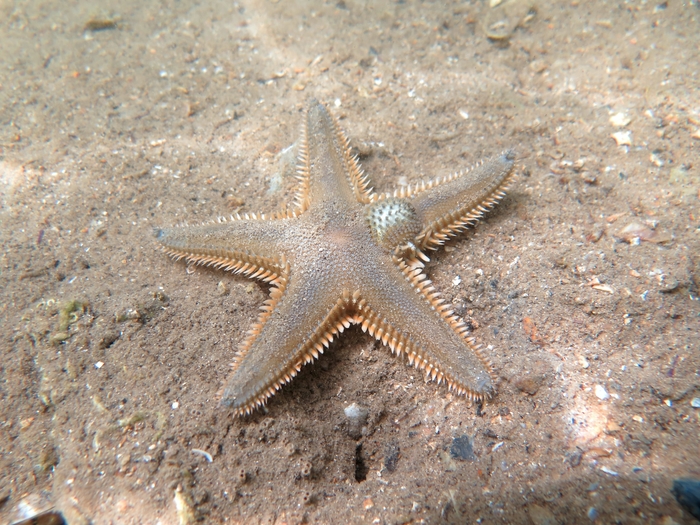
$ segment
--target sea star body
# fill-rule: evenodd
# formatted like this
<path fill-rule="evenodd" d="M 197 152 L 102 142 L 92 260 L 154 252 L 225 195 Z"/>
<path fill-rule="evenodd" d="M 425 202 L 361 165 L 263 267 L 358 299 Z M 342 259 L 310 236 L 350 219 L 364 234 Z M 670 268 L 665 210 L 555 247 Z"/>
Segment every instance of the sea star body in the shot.
<path fill-rule="evenodd" d="M 325 107 L 313 100 L 305 114 L 298 169 L 299 186 L 292 209 L 269 216 L 251 214 L 209 224 L 156 230 L 156 235 L 166 252 L 174 258 L 233 271 L 271 283 L 271 293 L 259 318 L 234 357 L 231 374 L 222 391 L 221 403 L 232 408 L 237 416 L 250 413 L 296 375 L 304 364 L 312 362 L 343 329 L 355 323 L 438 382 L 445 381 L 450 389 L 478 400 L 494 393 L 491 366 L 463 322 L 444 301 L 423 272 L 424 251 L 438 248 L 444 241 L 475 221 L 501 198 L 513 178 L 513 153 L 508 151 L 467 171 L 388 194 L 375 194 L 350 151 L 349 142 Z"/>

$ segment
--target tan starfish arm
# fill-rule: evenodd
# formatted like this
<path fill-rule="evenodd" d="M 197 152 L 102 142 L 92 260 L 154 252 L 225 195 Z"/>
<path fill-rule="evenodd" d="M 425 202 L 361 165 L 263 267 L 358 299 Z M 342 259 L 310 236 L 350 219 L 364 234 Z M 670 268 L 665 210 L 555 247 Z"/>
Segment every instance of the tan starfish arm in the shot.
<path fill-rule="evenodd" d="M 300 211 L 305 211 L 311 201 L 316 206 L 322 206 L 324 202 L 340 197 L 350 204 L 371 202 L 371 192 L 368 177 L 361 171 L 356 157 L 351 153 L 348 139 L 339 126 L 336 120 L 328 111 L 325 106 L 312 99 L 308 107 L 302 130 L 302 137 L 299 150 L 298 173 L 300 188 L 295 198 L 295 203 Z"/>
<path fill-rule="evenodd" d="M 352 299 L 349 292 L 344 292 L 339 296 L 333 297 L 325 292 L 327 283 L 302 281 L 300 273 L 295 279 L 293 272 L 290 279 L 288 267 L 271 292 L 271 296 L 262 308 L 262 313 L 238 351 L 232 363 L 232 371 L 220 395 L 222 405 L 233 408 L 236 415 L 250 414 L 255 408 L 261 406 L 285 384 L 297 375 L 303 365 L 311 362 L 319 356 L 339 332 L 350 326 L 351 320 L 348 314 Z"/>
<path fill-rule="evenodd" d="M 285 219 L 265 220 L 264 216 L 247 215 L 223 219 L 206 225 L 168 228 L 154 230 L 156 237 L 165 252 L 177 260 L 185 258 L 187 262 L 219 268 L 274 283 L 279 277 L 284 267 L 283 242 L 294 224 L 293 219 Z"/>
<path fill-rule="evenodd" d="M 372 195 L 368 215 L 375 239 L 384 246 L 394 243 L 391 248 L 410 240 L 410 245 L 420 250 L 437 248 L 447 239 L 477 221 L 502 198 L 515 177 L 513 171 L 514 152 L 507 151 L 468 170 L 439 179 L 422 182 L 390 193 Z M 409 239 L 404 236 L 414 229 L 418 233 Z M 410 214 L 400 209 L 401 205 L 410 208 Z"/>
<path fill-rule="evenodd" d="M 395 258 L 396 267 L 387 272 L 374 272 L 372 286 L 362 292 L 361 298 L 356 307 L 356 322 L 360 323 L 363 329 L 390 347 L 394 353 L 406 356 L 411 364 L 424 371 L 429 378 L 446 383 L 451 390 L 474 399 L 488 398 L 492 396 L 494 388 L 490 364 L 468 333 L 466 325 L 452 311 L 419 268 L 410 269 L 405 262 Z"/>
<path fill-rule="evenodd" d="M 427 184 L 424 189 L 416 190 L 410 201 L 423 225 L 423 229 L 415 240 L 415 245 L 420 249 L 434 249 L 443 244 L 445 240 L 477 221 L 502 198 L 515 177 L 513 170 L 515 154 L 511 151 L 506 151 L 500 155 L 490 159 L 464 172 Z"/>

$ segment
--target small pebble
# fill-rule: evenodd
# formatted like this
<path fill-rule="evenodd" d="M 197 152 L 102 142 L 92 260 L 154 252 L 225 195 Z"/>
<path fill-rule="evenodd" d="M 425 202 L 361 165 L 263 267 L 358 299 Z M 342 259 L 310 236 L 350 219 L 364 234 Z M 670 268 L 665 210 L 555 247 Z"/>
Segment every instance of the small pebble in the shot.
<path fill-rule="evenodd" d="M 459 437 L 454 438 L 450 449 L 450 453 L 453 459 L 472 461 L 476 460 L 473 450 L 473 438 L 465 434 Z"/>
<path fill-rule="evenodd" d="M 610 117 L 609 122 L 615 127 L 624 127 L 628 125 L 631 121 L 631 120 L 627 115 L 622 112 L 618 112 L 618 113 Z"/>
<path fill-rule="evenodd" d="M 606 390 L 602 385 L 596 385 L 594 390 L 597 398 L 604 401 L 605 400 L 609 400 L 610 396 Z"/>
<path fill-rule="evenodd" d="M 649 159 L 652 164 L 657 167 L 662 167 L 665 163 L 663 159 L 656 154 L 655 153 L 651 153 Z"/>
<path fill-rule="evenodd" d="M 686 479 L 675 479 L 673 482 L 673 487 L 671 491 L 680 505 L 693 516 L 700 521 L 700 479 L 684 478 Z"/>
<path fill-rule="evenodd" d="M 591 521 L 595 521 L 598 518 L 599 514 L 596 508 L 594 507 L 590 507 L 587 513 L 588 517 Z"/>
<path fill-rule="evenodd" d="M 690 403 L 693 408 L 700 408 L 700 397 L 696 397 L 692 399 Z"/>
<path fill-rule="evenodd" d="M 612 134 L 611 136 L 616 142 L 618 146 L 632 146 L 631 131 L 620 131 Z"/>
<path fill-rule="evenodd" d="M 543 378 L 539 376 L 532 377 L 530 376 L 523 376 L 515 378 L 513 382 L 514 386 L 520 391 L 530 395 L 535 395 L 538 391 L 543 380 Z"/>
<path fill-rule="evenodd" d="M 104 365 L 105 364 L 101 361 L 99 361 L 94 364 L 95 368 L 98 369 L 102 368 Z"/>
<path fill-rule="evenodd" d="M 398 466 L 398 462 L 400 458 L 400 449 L 399 445 L 395 443 L 391 443 L 386 447 L 384 459 L 384 465 L 385 469 L 389 472 L 394 472 Z"/>
<path fill-rule="evenodd" d="M 368 409 L 354 403 L 344 408 L 345 415 L 348 420 L 348 435 L 354 439 L 359 439 L 362 435 L 362 429 L 366 422 L 369 414 Z"/>

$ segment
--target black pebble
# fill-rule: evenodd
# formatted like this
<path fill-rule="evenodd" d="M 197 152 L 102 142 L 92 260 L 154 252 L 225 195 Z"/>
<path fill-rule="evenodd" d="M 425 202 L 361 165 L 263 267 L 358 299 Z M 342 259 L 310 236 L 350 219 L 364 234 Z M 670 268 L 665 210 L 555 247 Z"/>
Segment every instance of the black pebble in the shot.
<path fill-rule="evenodd" d="M 678 479 L 674 480 L 673 485 L 672 492 L 679 504 L 693 516 L 700 521 L 700 480 L 696 479 L 686 478 L 684 479 Z"/>
<path fill-rule="evenodd" d="M 450 450 L 451 456 L 455 459 L 473 461 L 477 459 L 473 451 L 473 438 L 467 435 L 462 435 L 462 436 L 454 438 Z"/>

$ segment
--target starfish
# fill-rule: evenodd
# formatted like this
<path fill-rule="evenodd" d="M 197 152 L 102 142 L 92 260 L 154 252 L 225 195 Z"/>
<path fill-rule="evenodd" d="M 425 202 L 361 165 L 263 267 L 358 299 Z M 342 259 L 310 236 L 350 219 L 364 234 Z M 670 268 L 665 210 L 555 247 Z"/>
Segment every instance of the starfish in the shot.
<path fill-rule="evenodd" d="M 474 223 L 503 196 L 514 179 L 514 152 L 507 151 L 466 171 L 405 187 L 390 193 L 374 193 L 336 120 L 322 104 L 313 100 L 305 112 L 297 171 L 298 185 L 293 205 L 269 216 L 254 213 L 234 216 L 202 225 L 159 229 L 155 233 L 165 252 L 174 258 L 231 271 L 271 283 L 270 295 L 261 308 L 261 314 L 234 356 L 231 373 L 220 395 L 220 404 L 231 408 L 237 416 L 248 414 L 261 406 L 285 384 L 292 380 L 305 364 L 313 362 L 343 330 L 355 324 L 426 373 L 426 378 L 446 383 L 450 390 L 476 400 L 490 398 L 495 391 L 491 363 L 469 332 L 467 325 L 455 314 L 425 274 L 426 251 L 437 249 L 448 239 Z"/>

